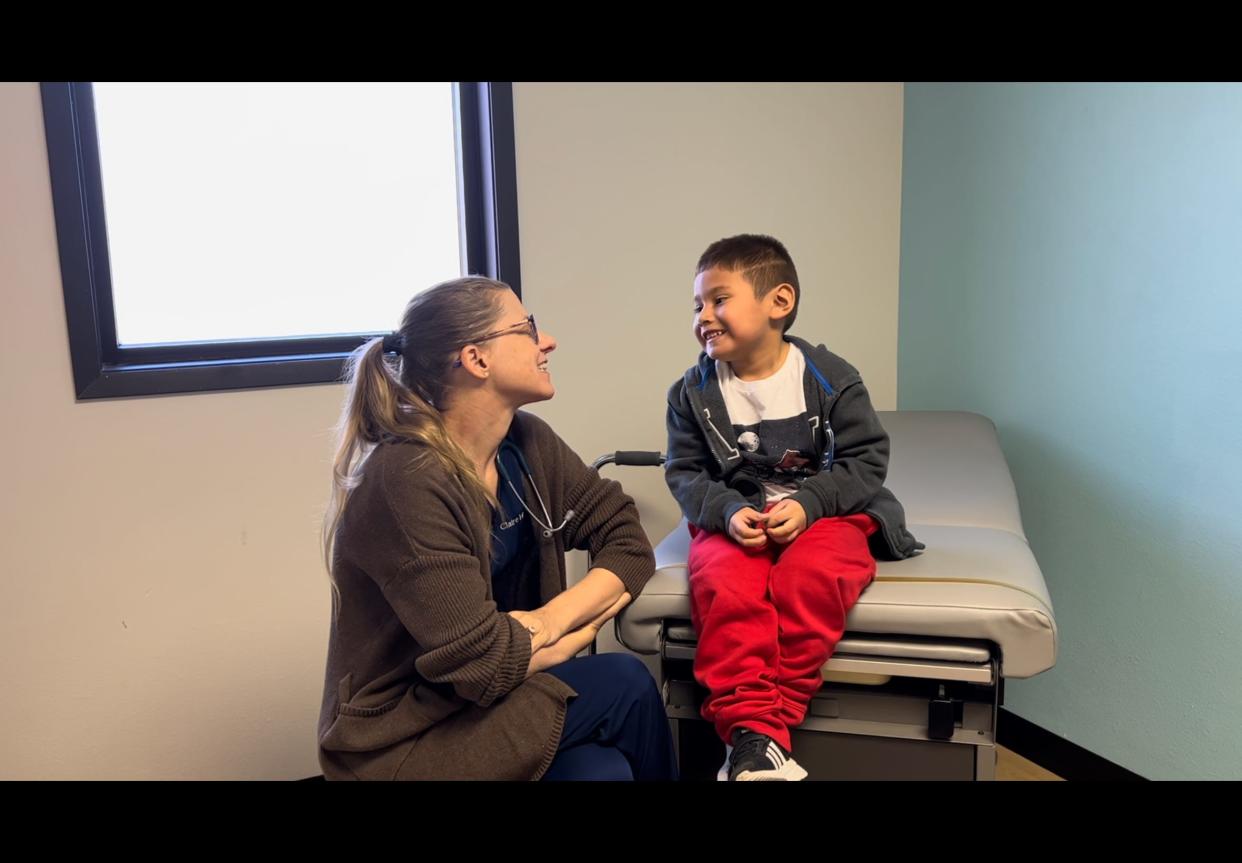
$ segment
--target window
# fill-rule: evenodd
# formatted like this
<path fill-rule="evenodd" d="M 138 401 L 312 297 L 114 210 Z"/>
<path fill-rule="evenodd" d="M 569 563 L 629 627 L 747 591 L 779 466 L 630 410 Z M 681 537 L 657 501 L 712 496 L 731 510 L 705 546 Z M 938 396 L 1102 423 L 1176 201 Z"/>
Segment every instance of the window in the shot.
<path fill-rule="evenodd" d="M 344 358 L 364 340 L 395 325 L 406 300 L 418 289 L 469 271 L 499 278 L 519 290 L 511 87 L 507 84 L 133 84 L 44 83 L 42 92 L 75 387 L 79 399 L 326 382 L 339 379 Z"/>

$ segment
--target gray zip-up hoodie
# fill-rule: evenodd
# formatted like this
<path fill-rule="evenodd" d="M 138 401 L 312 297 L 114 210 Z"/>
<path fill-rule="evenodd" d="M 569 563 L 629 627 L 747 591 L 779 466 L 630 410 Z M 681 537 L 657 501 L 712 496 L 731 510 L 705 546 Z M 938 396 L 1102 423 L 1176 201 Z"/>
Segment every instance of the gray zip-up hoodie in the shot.
<path fill-rule="evenodd" d="M 837 355 L 794 336 L 785 338 L 805 355 L 804 394 L 821 470 L 806 479 L 791 497 L 806 510 L 808 527 L 819 518 L 864 512 L 876 519 L 881 528 L 872 536 L 871 549 L 878 559 L 903 559 L 919 553 L 924 547 L 906 528 L 903 508 L 891 491 L 883 487 L 888 465 L 889 438 L 880 423 L 858 370 Z M 738 450 L 712 358 L 704 354 L 668 392 L 666 482 L 688 520 L 700 528 L 725 533 L 729 519 L 739 510 L 748 506 L 763 511 L 766 493 L 760 478 Z"/>

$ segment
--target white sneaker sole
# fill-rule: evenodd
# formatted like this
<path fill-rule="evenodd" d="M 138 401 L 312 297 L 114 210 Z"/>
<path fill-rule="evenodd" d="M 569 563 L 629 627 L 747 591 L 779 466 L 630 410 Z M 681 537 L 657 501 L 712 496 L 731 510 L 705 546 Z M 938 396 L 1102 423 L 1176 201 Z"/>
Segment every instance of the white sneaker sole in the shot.
<path fill-rule="evenodd" d="M 737 781 L 801 781 L 808 776 L 808 772 L 790 757 L 779 769 L 773 770 L 751 771 L 744 771 L 738 774 Z"/>
<path fill-rule="evenodd" d="M 737 781 L 802 781 L 808 776 L 808 772 L 791 757 L 777 770 L 753 771 L 744 771 L 738 775 Z M 718 771 L 716 781 L 728 781 L 729 767 L 729 761 L 732 750 L 731 746 L 726 745 L 726 753 L 724 762 Z"/>

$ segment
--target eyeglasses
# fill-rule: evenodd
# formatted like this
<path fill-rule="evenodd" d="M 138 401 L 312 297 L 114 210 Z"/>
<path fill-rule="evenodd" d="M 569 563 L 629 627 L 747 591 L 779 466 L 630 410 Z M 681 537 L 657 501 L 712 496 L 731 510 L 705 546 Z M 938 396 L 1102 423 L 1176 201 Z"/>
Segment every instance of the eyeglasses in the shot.
<path fill-rule="evenodd" d="M 524 327 L 532 339 L 537 345 L 539 342 L 539 335 L 534 316 L 533 314 L 526 316 L 524 321 L 494 332 L 486 334 L 474 340 L 470 343 L 477 343 L 512 333 L 521 332 Z"/>
<path fill-rule="evenodd" d="M 513 325 L 484 335 L 467 344 L 475 344 L 506 335 L 526 332 L 538 346 L 540 339 L 534 315 L 530 314 L 521 322 Z M 462 364 L 459 358 L 454 363 L 453 367 L 460 367 Z"/>

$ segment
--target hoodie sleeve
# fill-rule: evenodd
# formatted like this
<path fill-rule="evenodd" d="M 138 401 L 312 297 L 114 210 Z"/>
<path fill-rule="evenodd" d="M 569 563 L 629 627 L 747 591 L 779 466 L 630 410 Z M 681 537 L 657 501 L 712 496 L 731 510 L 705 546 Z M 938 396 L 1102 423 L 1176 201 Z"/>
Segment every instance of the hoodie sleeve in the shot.
<path fill-rule="evenodd" d="M 739 510 L 750 505 L 741 493 L 712 478 L 709 468 L 712 460 L 711 451 L 686 396 L 684 380 L 678 379 L 668 392 L 666 420 L 668 439 L 665 467 L 666 483 L 688 521 L 702 529 L 725 533 L 729 519 Z"/>

